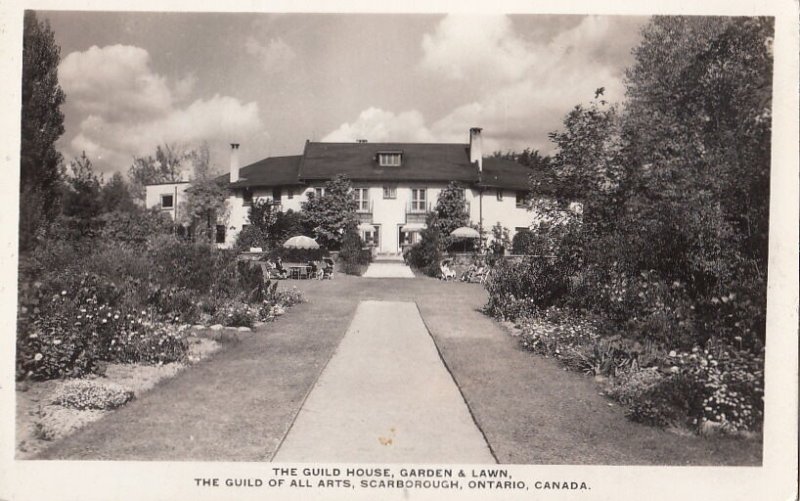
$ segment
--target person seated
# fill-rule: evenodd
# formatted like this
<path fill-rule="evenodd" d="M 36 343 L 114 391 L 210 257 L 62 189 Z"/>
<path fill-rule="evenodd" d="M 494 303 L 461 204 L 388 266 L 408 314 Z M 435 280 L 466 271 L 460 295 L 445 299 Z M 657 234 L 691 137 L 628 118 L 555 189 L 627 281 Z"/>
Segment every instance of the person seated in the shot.
<path fill-rule="evenodd" d="M 307 264 L 309 271 L 309 278 L 313 278 L 321 280 L 323 276 L 323 271 L 318 262 L 314 260 L 309 260 Z"/>
<path fill-rule="evenodd" d="M 323 258 L 323 274 L 322 278 L 332 279 L 334 272 L 334 263 L 332 259 L 328 258 Z"/>
<path fill-rule="evenodd" d="M 472 282 L 472 281 L 477 270 L 477 266 L 473 263 L 463 272 L 461 277 L 460 280 L 464 282 Z"/>
<path fill-rule="evenodd" d="M 456 279 L 456 274 L 453 270 L 449 268 L 449 263 L 446 261 L 442 261 L 440 264 L 441 275 L 441 279 L 446 281 L 450 279 Z"/>
<path fill-rule="evenodd" d="M 280 256 L 275 259 L 274 267 L 276 274 L 276 278 L 280 279 L 284 279 L 288 278 L 288 271 L 283 265 L 282 260 Z"/>

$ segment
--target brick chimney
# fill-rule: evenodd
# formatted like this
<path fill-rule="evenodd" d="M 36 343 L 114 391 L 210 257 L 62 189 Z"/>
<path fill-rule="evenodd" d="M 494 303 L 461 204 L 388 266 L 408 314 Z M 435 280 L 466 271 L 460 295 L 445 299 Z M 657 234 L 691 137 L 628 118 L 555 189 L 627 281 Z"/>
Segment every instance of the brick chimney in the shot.
<path fill-rule="evenodd" d="M 230 166 L 230 182 L 233 183 L 237 182 L 239 179 L 239 169 L 240 165 L 239 158 L 239 143 L 231 143 Z"/>
<path fill-rule="evenodd" d="M 470 137 L 469 150 L 470 162 L 474 164 L 477 162 L 478 172 L 482 172 L 482 135 L 481 137 L 482 128 L 478 127 L 470 128 Z"/>

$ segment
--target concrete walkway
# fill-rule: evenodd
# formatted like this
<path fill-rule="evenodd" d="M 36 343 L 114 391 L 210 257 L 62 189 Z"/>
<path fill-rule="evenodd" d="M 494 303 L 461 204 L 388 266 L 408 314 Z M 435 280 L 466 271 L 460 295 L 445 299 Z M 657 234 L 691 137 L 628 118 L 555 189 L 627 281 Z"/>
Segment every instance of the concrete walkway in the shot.
<path fill-rule="evenodd" d="M 410 268 L 403 262 L 382 261 L 371 262 L 366 272 L 362 276 L 366 278 L 414 278 L 414 275 Z"/>
<path fill-rule="evenodd" d="M 277 462 L 355 462 L 496 463 L 483 436 L 475 424 L 457 387 L 443 364 L 414 302 L 363 301 L 359 305 L 346 335 L 301 409 L 295 422 L 273 460 Z"/>

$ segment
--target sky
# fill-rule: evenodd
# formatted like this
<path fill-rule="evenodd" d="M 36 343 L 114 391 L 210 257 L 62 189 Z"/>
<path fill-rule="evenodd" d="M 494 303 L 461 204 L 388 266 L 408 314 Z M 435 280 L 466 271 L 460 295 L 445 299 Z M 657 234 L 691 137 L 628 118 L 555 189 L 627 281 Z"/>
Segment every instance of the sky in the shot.
<path fill-rule="evenodd" d="M 230 143 L 239 142 L 242 165 L 267 157 L 300 154 L 306 141 L 437 142 L 467 143 L 469 127 L 483 127 L 484 151 L 520 151 L 528 146 L 548 154 L 553 148 L 547 134 L 559 128 L 564 117 L 575 105 L 592 101 L 596 88 L 605 87 L 605 98 L 613 102 L 624 99 L 624 70 L 634 61 L 630 50 L 640 42 L 639 31 L 648 18 L 627 16 L 505 15 L 152 13 L 48 11 L 37 15 L 49 20 L 62 53 L 58 79 L 68 98 L 64 106 L 65 132 L 57 145 L 67 161 L 85 151 L 97 170 L 105 174 L 127 172 L 133 157 L 152 154 L 158 144 L 172 144 L 188 150 L 206 142 L 217 170 L 227 170 Z"/>

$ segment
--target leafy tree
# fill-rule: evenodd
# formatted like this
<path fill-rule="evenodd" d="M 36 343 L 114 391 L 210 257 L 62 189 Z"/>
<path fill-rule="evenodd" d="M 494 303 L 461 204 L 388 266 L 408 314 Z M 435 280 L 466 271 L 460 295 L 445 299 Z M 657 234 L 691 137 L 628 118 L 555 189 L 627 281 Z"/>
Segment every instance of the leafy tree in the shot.
<path fill-rule="evenodd" d="M 106 213 L 115 211 L 130 212 L 135 210 L 136 206 L 133 200 L 128 184 L 123 175 L 117 172 L 102 187 L 100 193 L 100 203 L 102 212 Z"/>
<path fill-rule="evenodd" d="M 506 250 L 510 248 L 511 246 L 510 230 L 503 226 L 499 221 L 491 228 L 493 240 L 491 245 L 491 249 L 494 255 L 501 256 L 505 254 Z"/>
<path fill-rule="evenodd" d="M 455 182 L 450 182 L 439 194 L 436 205 L 433 211 L 436 217 L 432 219 L 427 223 L 430 228 L 432 224 L 439 231 L 439 235 L 445 248 L 449 248 L 454 243 L 454 239 L 449 234 L 457 228 L 469 225 L 469 213 L 466 202 L 465 193 L 463 187 Z"/>
<path fill-rule="evenodd" d="M 198 160 L 200 155 L 196 153 L 188 153 L 176 145 L 165 144 L 157 146 L 155 154 L 147 157 L 134 157 L 133 162 L 129 169 L 128 173 L 130 180 L 130 191 L 134 199 L 144 202 L 146 191 L 145 187 L 149 184 L 177 182 L 182 180 L 187 160 Z"/>
<path fill-rule="evenodd" d="M 602 100 L 595 100 L 587 107 L 578 105 L 565 117 L 563 130 L 551 133 L 549 138 L 557 145 L 558 149 L 552 160 L 553 174 L 551 178 L 556 196 L 562 203 L 558 209 L 565 209 L 570 202 L 578 200 L 582 203 L 585 215 L 584 222 L 586 232 L 595 235 L 609 231 L 621 208 L 629 174 L 625 152 L 625 140 L 622 134 L 622 117 L 617 107 Z M 538 189 L 538 179 L 532 177 L 530 189 L 535 193 Z"/>
<path fill-rule="evenodd" d="M 36 245 L 36 236 L 58 212 L 60 186 L 63 167 L 61 154 L 55 149 L 55 143 L 64 132 L 63 115 L 60 108 L 66 98 L 58 82 L 57 70 L 60 59 L 60 48 L 56 43 L 48 21 L 38 21 L 34 11 L 26 11 L 24 17 L 22 80 L 20 196 L 19 244 L 22 251 L 30 250 Z"/>
<path fill-rule="evenodd" d="M 201 149 L 200 153 L 196 151 L 183 154 L 183 158 L 190 158 L 194 162 L 195 176 L 186 191 L 186 201 L 182 204 L 183 221 L 189 224 L 195 235 L 208 242 L 214 242 L 216 225 L 227 220 L 227 207 L 228 189 L 225 182 L 212 177 L 212 168 L 209 164 L 210 158 L 207 154 L 203 154 Z"/>
<path fill-rule="evenodd" d="M 270 247 L 270 237 L 277 219 L 278 211 L 275 210 L 271 199 L 254 199 L 248 211 L 248 217 L 249 225 L 241 230 L 237 236 L 237 240 L 236 244 L 238 248 L 244 249 L 252 247 Z"/>
<path fill-rule="evenodd" d="M 313 193 L 308 193 L 308 199 L 301 204 L 302 209 L 308 225 L 312 230 L 316 239 L 321 246 L 331 249 L 336 249 L 340 247 L 344 234 L 348 231 L 357 227 L 358 223 L 357 211 L 357 203 L 354 196 L 350 180 L 346 176 L 338 175 L 325 184 L 324 196 L 317 196 Z"/>
<path fill-rule="evenodd" d="M 538 149 L 532 149 L 528 147 L 521 152 L 511 151 L 504 152 L 500 151 L 496 151 L 490 156 L 493 158 L 499 158 L 511 160 L 537 171 L 545 171 L 550 167 L 551 157 L 548 155 L 542 155 Z"/>
<path fill-rule="evenodd" d="M 84 152 L 80 156 L 73 159 L 70 163 L 70 175 L 65 178 L 65 185 L 62 210 L 64 215 L 68 217 L 87 220 L 97 217 L 102 210 L 101 199 L 102 178 L 95 174 L 92 164 Z"/>

